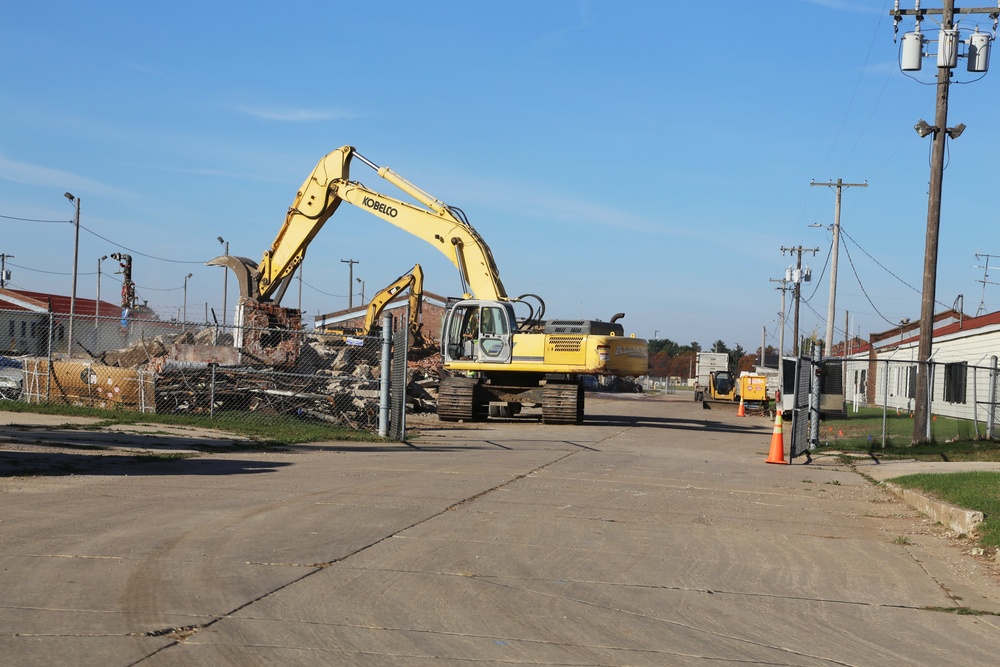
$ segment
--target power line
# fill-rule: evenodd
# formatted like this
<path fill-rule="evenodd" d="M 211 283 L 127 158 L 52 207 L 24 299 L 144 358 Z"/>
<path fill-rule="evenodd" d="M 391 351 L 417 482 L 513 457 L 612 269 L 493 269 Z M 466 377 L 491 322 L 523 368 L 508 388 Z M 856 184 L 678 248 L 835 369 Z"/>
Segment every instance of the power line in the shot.
<path fill-rule="evenodd" d="M 25 218 L 5 215 L 0 215 L 0 218 L 17 221 L 39 223 L 62 224 L 73 224 L 74 220 L 46 220 Z"/>
<path fill-rule="evenodd" d="M 94 236 L 107 242 L 130 253 L 151 259 L 170 263 L 185 264 L 199 264 L 204 265 L 206 260 L 196 260 L 198 261 L 168 259 L 147 254 L 120 244 L 97 233 L 81 225 L 80 228 L 86 231 Z"/>

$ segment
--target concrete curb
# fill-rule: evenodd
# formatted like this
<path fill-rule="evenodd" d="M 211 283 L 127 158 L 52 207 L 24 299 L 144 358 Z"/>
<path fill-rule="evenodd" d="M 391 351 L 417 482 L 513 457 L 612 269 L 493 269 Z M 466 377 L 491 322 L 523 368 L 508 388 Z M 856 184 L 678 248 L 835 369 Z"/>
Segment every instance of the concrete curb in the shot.
<path fill-rule="evenodd" d="M 900 497 L 907 503 L 922 513 L 939 522 L 948 526 L 957 533 L 971 536 L 975 534 L 984 518 L 983 512 L 965 509 L 940 500 L 934 499 L 913 490 L 888 482 L 883 482 L 885 487 Z"/>

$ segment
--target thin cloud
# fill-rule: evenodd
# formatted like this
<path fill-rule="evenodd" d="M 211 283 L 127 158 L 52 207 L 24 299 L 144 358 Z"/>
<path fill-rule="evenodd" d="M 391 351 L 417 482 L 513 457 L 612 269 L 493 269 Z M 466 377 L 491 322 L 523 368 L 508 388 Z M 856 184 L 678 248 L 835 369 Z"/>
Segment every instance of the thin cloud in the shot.
<path fill-rule="evenodd" d="M 337 109 L 316 109 L 285 107 L 241 107 L 237 110 L 247 115 L 263 120 L 285 122 L 308 122 L 345 120 L 357 118 L 357 114 Z"/>
<path fill-rule="evenodd" d="M 119 189 L 61 170 L 13 160 L 0 154 L 0 179 L 31 186 L 50 186 L 67 189 L 71 191 L 97 193 L 109 195 L 122 195 L 127 193 Z"/>
<path fill-rule="evenodd" d="M 592 22 L 590 19 L 590 2 L 583 0 L 578 5 L 578 18 L 577 22 L 536 38 L 533 43 L 540 44 L 555 42 L 575 32 L 584 30 L 592 26 Z"/>

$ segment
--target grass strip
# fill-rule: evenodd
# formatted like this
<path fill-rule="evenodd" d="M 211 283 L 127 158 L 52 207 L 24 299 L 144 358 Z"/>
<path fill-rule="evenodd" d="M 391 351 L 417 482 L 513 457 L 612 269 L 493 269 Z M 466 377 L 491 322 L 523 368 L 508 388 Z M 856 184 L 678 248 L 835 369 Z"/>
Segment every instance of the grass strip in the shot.
<path fill-rule="evenodd" d="M 979 529 L 979 539 L 984 546 L 1000 547 L 1000 472 L 984 471 L 970 471 L 950 473 L 923 473 L 903 476 L 889 480 L 903 487 L 919 490 L 931 496 L 966 509 L 980 511 L 984 514 L 984 520 Z"/>

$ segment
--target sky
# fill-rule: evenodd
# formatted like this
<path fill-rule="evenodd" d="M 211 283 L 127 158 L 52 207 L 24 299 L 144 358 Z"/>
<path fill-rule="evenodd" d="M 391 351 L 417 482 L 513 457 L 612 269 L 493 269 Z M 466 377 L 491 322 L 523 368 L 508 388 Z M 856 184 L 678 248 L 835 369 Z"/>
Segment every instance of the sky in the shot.
<path fill-rule="evenodd" d="M 784 249 L 802 246 L 812 280 L 801 284 L 800 334 L 825 336 L 836 189 L 814 183 L 868 184 L 843 188 L 834 339 L 890 330 L 903 318 L 919 320 L 926 234 L 931 141 L 912 130 L 919 118 L 934 124 L 936 65 L 926 58 L 921 72 L 899 71 L 899 38 L 914 26 L 904 17 L 895 42 L 890 0 L 779 0 L 774 3 L 576 0 L 305 2 L 49 2 L 8 5 L 0 30 L 0 243 L 12 288 L 66 294 L 72 286 L 74 204 L 62 196 L 68 191 L 80 200 L 77 296 L 94 299 L 101 255 L 131 253 L 138 297 L 164 318 L 222 319 L 224 268 L 204 266 L 229 243 L 229 253 L 259 260 L 275 239 L 300 185 L 323 155 L 345 144 L 462 211 L 491 248 L 507 293 L 542 295 L 550 318 L 608 319 L 622 311 L 625 333 L 710 347 L 717 340 L 752 351 L 779 343 L 782 278 L 795 257 Z M 969 74 L 962 59 L 952 78 L 948 127 L 965 123 L 965 134 L 948 144 L 938 251 L 937 310 L 963 305 L 967 315 L 1000 310 L 1000 250 L 990 182 L 1000 137 L 994 130 L 1000 73 Z M 370 296 L 419 262 L 425 271 L 425 289 L 445 296 L 462 293 L 457 270 L 428 244 L 359 209 L 344 204 L 310 244 L 301 274 L 281 304 L 305 310 L 304 321 L 341 309 Z M 407 196 L 356 161 L 350 175 L 374 190 L 408 201 Z M 101 263 L 102 300 L 116 302 L 121 283 L 115 261 Z M 964 16 L 960 29 L 993 32 L 991 18 Z M 785 350 L 792 349 L 792 297 L 786 293 Z M 230 277 L 227 304 L 231 310 L 238 290 Z M 922 30 L 937 34 L 930 18 Z"/>

